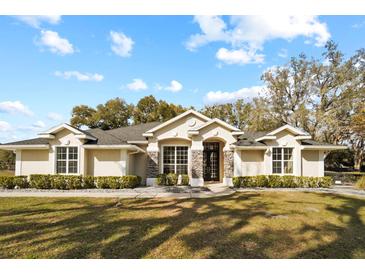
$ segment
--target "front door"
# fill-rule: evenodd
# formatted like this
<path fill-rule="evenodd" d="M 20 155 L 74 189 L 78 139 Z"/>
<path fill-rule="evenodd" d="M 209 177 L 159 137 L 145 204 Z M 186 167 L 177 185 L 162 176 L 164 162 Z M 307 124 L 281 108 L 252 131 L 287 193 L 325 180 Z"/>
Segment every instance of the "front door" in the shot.
<path fill-rule="evenodd" d="M 207 143 L 203 143 L 204 147 L 203 156 L 203 173 L 204 181 L 219 181 L 219 150 L 219 143 L 217 142 L 205 142 Z"/>

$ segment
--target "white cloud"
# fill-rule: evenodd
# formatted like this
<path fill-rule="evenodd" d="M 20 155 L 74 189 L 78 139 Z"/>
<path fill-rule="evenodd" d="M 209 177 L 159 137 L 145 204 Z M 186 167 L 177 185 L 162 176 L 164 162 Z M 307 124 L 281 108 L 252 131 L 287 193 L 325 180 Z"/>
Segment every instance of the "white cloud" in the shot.
<path fill-rule="evenodd" d="M 282 58 L 287 58 L 288 57 L 288 53 L 287 49 L 283 49 L 285 48 L 281 49 L 278 53 L 278 56 Z"/>
<path fill-rule="evenodd" d="M 309 41 L 319 47 L 324 45 L 330 38 L 331 36 L 325 23 L 321 22 L 317 16 L 287 16 L 279 14 L 270 16 L 265 15 L 245 16 L 230 16 L 229 25 L 220 17 L 216 16 L 195 16 L 194 21 L 200 25 L 201 33 L 192 35 L 186 43 L 187 50 L 195 50 L 202 46 L 212 42 L 223 42 L 229 44 L 236 55 L 244 55 L 239 51 L 249 52 L 253 55 L 257 55 L 263 58 L 257 51 L 262 51 L 264 44 L 268 41 L 276 39 L 283 39 L 289 41 L 301 36 L 306 38 L 306 41 Z M 232 62 L 232 64 L 242 64 L 242 62 Z"/>
<path fill-rule="evenodd" d="M 58 122 L 63 120 L 63 116 L 60 114 L 54 112 L 50 112 L 49 114 L 48 112 L 47 118 L 53 121 L 58 121 Z"/>
<path fill-rule="evenodd" d="M 127 57 L 131 56 L 131 52 L 133 48 L 134 42 L 132 39 L 121 32 L 110 31 L 110 37 L 112 41 L 112 43 L 111 48 L 114 53 L 122 57 Z"/>
<path fill-rule="evenodd" d="M 227 64 L 240 64 L 240 65 L 252 63 L 263 63 L 264 59 L 264 55 L 263 54 L 259 54 L 255 51 L 250 50 L 246 51 L 242 49 L 233 50 L 229 50 L 225 48 L 220 48 L 217 52 L 216 54 L 216 58 L 221 61 Z"/>
<path fill-rule="evenodd" d="M 217 104 L 230 103 L 235 101 L 239 99 L 243 99 L 252 98 L 258 96 L 259 94 L 264 88 L 263 86 L 254 86 L 252 87 L 239 89 L 239 90 L 231 92 L 223 91 L 211 91 L 207 93 L 203 101 L 207 104 Z"/>
<path fill-rule="evenodd" d="M 31 16 L 27 15 L 29 16 L 16 16 L 17 19 L 35 28 L 40 28 L 43 23 L 46 23 L 54 25 L 58 24 L 61 20 L 61 16 L 57 15 L 45 15 L 35 16 Z"/>
<path fill-rule="evenodd" d="M 135 78 L 137 79 L 132 79 L 134 80 L 130 83 L 126 85 L 129 90 L 137 91 L 141 90 L 145 90 L 149 88 L 148 87 L 146 83 L 141 79 Z"/>
<path fill-rule="evenodd" d="M 46 126 L 44 122 L 39 120 L 39 121 L 36 122 L 32 124 L 32 126 L 34 129 L 38 129 L 45 128 Z"/>
<path fill-rule="evenodd" d="M 179 82 L 176 80 L 172 80 L 168 86 L 163 86 L 159 84 L 156 84 L 155 88 L 158 90 L 165 90 L 170 91 L 175 93 L 181 91 L 183 89 L 183 85 Z"/>
<path fill-rule="evenodd" d="M 23 104 L 19 101 L 3 101 L 5 102 L 0 102 L 0 112 L 4 113 L 15 114 L 23 114 L 28 116 L 32 116 L 33 114 L 29 109 L 28 107 Z"/>
<path fill-rule="evenodd" d="M 226 32 L 226 28 L 227 28 L 226 24 L 221 17 L 217 16 L 194 16 L 194 22 L 199 24 L 200 28 L 202 32 L 201 34 L 196 34 L 192 35 L 186 43 L 186 48 L 192 51 L 208 43 L 218 41 L 222 41 L 229 42 L 230 38 L 230 34 Z"/>
<path fill-rule="evenodd" d="M 63 71 L 65 72 L 56 71 L 54 74 L 55 76 L 63 78 L 69 80 L 67 79 L 75 78 L 80 81 L 94 81 L 99 82 L 103 80 L 104 78 L 104 76 L 100 74 L 96 73 L 84 73 L 77 71 Z"/>
<path fill-rule="evenodd" d="M 166 90 L 173 92 L 178 92 L 182 90 L 183 86 L 181 83 L 175 80 L 173 80 L 171 81 L 169 86 L 165 87 Z"/>
<path fill-rule="evenodd" d="M 41 30 L 41 37 L 39 41 L 38 40 L 39 45 L 46 47 L 50 51 L 57 54 L 62 55 L 72 54 L 75 51 L 73 46 L 67 39 L 60 37 L 58 33 L 53 31 L 45 30 Z"/>
<path fill-rule="evenodd" d="M 4 121 L 0 121 L 0 132 L 6 132 L 11 130 L 12 128 L 10 124 L 8 122 Z"/>

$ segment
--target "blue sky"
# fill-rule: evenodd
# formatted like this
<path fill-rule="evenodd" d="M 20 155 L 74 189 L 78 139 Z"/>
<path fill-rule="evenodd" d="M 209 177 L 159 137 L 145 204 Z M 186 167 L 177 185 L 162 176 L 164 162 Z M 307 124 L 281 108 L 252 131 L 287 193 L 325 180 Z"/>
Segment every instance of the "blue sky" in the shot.
<path fill-rule="evenodd" d="M 205 104 L 233 101 L 239 98 L 253 98 L 261 89 L 263 84 L 260 80 L 261 73 L 269 67 L 284 64 L 293 56 L 303 52 L 309 56 L 320 57 L 325 41 L 332 39 L 339 44 L 340 49 L 347 55 L 351 55 L 358 49 L 364 46 L 365 28 L 365 16 L 308 16 L 288 17 L 282 16 L 271 17 L 267 16 L 215 17 L 171 16 L 70 16 L 20 17 L 0 16 L 0 32 L 3 38 L 0 45 L 0 142 L 4 142 L 31 137 L 40 131 L 59 123 L 69 120 L 72 107 L 79 104 L 94 106 L 111 98 L 120 97 L 131 103 L 135 103 L 144 96 L 152 94 L 157 98 L 188 106 L 192 105 L 199 109 Z"/>

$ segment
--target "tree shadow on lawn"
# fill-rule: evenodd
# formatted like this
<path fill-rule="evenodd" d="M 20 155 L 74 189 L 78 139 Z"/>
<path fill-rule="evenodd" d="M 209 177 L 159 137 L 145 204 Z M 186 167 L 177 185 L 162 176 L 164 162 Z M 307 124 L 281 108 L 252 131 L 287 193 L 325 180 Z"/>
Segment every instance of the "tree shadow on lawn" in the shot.
<path fill-rule="evenodd" d="M 306 207 L 315 204 L 299 195 L 286 196 L 279 192 L 265 195 L 257 193 L 236 194 L 229 196 L 204 199 L 123 199 L 118 201 L 113 199 L 47 199 L 44 206 L 38 204 L 34 207 L 11 210 L 12 216 L 6 211 L 0 210 L 0 233 L 0 258 L 23 258 L 27 257 L 44 258 L 230 258 L 338 258 L 365 257 L 365 201 L 354 197 L 317 193 L 310 193 L 312 199 L 318 199 L 322 209 L 320 213 L 302 211 Z M 289 208 L 297 202 L 297 209 Z"/>

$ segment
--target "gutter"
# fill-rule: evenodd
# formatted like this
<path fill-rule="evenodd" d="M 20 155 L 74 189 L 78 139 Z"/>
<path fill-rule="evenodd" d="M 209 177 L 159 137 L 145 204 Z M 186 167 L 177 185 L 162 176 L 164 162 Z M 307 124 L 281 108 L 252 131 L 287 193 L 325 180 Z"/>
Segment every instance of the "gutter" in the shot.
<path fill-rule="evenodd" d="M 82 147 L 86 149 L 118 149 L 135 150 L 137 154 L 138 152 L 145 153 L 145 151 L 139 147 L 135 145 L 83 145 Z"/>
<path fill-rule="evenodd" d="M 304 150 L 338 150 L 345 149 L 349 148 L 347 146 L 335 145 L 328 145 L 324 146 L 318 145 L 310 145 L 306 146 L 301 146 L 301 149 Z"/>
<path fill-rule="evenodd" d="M 21 149 L 49 149 L 49 145 L 0 145 L 0 149 L 8 150 Z"/>

